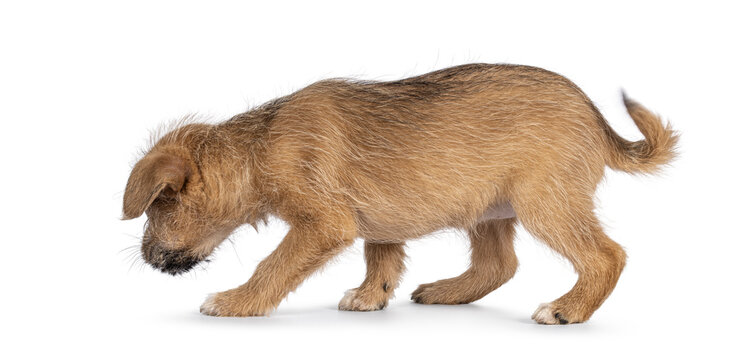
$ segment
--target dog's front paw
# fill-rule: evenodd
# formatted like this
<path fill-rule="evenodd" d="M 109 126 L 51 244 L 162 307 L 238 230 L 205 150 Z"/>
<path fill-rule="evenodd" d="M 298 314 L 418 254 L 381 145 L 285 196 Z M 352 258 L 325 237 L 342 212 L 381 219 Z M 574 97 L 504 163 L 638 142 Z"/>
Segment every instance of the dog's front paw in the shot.
<path fill-rule="evenodd" d="M 339 303 L 338 310 L 355 311 L 369 311 L 382 310 L 388 304 L 388 295 L 383 290 L 379 293 L 374 293 L 357 288 L 346 291 L 344 296 Z"/>
<path fill-rule="evenodd" d="M 263 316 L 268 313 L 268 309 L 260 309 L 253 305 L 255 299 L 249 297 L 238 289 L 234 289 L 209 295 L 200 307 L 200 313 L 210 316 L 229 317 Z"/>
<path fill-rule="evenodd" d="M 203 304 L 200 307 L 200 313 L 210 316 L 222 316 L 218 306 L 217 297 L 218 294 L 210 294 L 205 300 Z"/>

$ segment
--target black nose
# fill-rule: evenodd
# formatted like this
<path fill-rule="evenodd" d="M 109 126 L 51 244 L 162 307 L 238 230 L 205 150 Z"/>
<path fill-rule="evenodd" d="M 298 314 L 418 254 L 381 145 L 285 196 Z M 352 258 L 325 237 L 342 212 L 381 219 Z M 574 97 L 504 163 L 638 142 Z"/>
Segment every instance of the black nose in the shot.
<path fill-rule="evenodd" d="M 199 260 L 191 256 L 183 254 L 174 254 L 172 255 L 167 255 L 163 263 L 159 268 L 162 272 L 167 273 L 173 275 L 181 274 L 187 272 L 199 263 Z"/>
<path fill-rule="evenodd" d="M 199 263 L 201 259 L 190 255 L 184 251 L 168 249 L 153 245 L 151 246 L 143 246 L 143 259 L 147 262 L 154 268 L 171 275 L 176 275 L 184 273 L 190 270 Z"/>

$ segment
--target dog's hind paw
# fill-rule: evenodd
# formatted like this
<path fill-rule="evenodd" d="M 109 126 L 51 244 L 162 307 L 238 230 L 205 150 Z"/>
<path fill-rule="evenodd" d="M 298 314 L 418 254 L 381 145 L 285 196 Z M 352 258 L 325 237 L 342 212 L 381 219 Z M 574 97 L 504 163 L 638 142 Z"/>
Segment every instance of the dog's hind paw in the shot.
<path fill-rule="evenodd" d="M 533 314 L 531 318 L 540 324 L 553 325 L 565 325 L 571 323 L 566 318 L 560 311 L 555 309 L 554 305 L 551 303 L 542 303 Z"/>

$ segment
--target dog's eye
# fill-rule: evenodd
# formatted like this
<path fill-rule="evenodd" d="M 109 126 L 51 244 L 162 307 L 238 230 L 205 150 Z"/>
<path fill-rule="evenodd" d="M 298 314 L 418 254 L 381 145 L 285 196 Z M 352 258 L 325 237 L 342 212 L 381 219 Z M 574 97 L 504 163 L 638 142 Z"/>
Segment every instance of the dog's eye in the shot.
<path fill-rule="evenodd" d="M 177 197 L 177 193 L 168 189 L 159 194 L 159 196 L 153 201 L 152 205 L 156 205 L 160 207 L 161 206 L 172 205 L 177 202 L 176 201 Z"/>
<path fill-rule="evenodd" d="M 177 192 L 168 187 L 162 191 L 159 195 L 159 198 L 166 199 L 175 200 L 177 196 Z"/>

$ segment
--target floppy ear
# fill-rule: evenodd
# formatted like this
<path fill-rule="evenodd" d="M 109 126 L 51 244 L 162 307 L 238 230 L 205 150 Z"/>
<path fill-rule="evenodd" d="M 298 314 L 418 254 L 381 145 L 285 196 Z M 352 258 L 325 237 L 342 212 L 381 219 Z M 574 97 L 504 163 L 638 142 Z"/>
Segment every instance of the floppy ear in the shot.
<path fill-rule="evenodd" d="M 167 188 L 176 193 L 180 191 L 191 173 L 191 169 L 186 160 L 178 156 L 162 153 L 156 153 L 147 155 L 136 164 L 131 173 L 126 186 L 123 202 L 123 221 L 139 217 L 163 191 Z"/>

